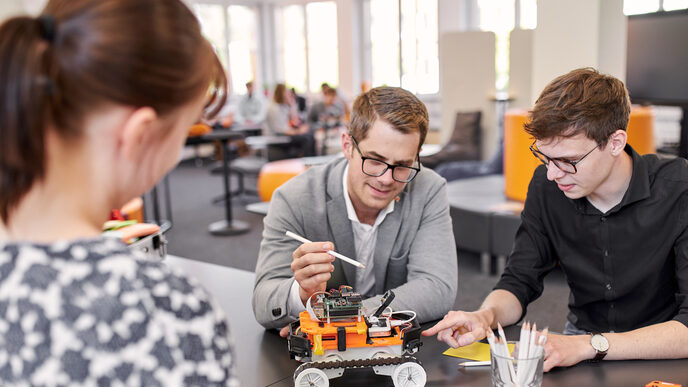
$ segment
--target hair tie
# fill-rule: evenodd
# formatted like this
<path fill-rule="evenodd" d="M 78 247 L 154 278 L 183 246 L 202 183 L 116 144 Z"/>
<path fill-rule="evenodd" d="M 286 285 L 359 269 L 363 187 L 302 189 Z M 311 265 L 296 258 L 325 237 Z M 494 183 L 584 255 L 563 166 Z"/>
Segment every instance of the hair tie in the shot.
<path fill-rule="evenodd" d="M 40 31 L 42 38 L 51 43 L 54 41 L 55 33 L 55 29 L 56 23 L 54 18 L 51 15 L 45 14 L 38 17 L 38 22 L 40 27 Z"/>

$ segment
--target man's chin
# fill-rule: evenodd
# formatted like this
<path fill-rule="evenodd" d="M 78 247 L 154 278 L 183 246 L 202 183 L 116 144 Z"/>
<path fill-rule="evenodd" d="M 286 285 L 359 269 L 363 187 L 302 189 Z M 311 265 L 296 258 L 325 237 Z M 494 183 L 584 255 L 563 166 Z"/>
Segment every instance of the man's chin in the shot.
<path fill-rule="evenodd" d="M 572 190 L 568 191 L 562 191 L 563 194 L 568 198 L 573 200 L 578 199 L 579 199 L 585 196 L 585 195 L 580 192 L 582 191 L 576 190 Z"/>
<path fill-rule="evenodd" d="M 371 208 L 379 210 L 386 208 L 393 199 L 394 198 L 393 196 L 389 197 L 376 197 L 371 195 L 366 201 L 366 205 Z"/>

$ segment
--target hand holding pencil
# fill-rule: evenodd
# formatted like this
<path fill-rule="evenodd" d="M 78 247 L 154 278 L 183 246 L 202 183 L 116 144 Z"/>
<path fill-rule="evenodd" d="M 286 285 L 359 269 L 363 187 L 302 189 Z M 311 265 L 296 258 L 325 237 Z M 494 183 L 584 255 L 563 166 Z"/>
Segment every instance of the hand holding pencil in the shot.
<path fill-rule="evenodd" d="M 333 252 L 334 248 L 333 243 L 327 241 L 323 242 L 313 242 L 287 230 L 286 235 L 303 243 L 292 253 L 293 261 L 292 259 L 291 268 L 294 273 L 294 277 L 299 285 L 299 295 L 304 305 L 309 297 L 316 292 L 325 291 L 327 281 L 331 278 L 331 274 L 334 270 L 333 263 L 335 256 L 343 260 L 354 262 L 356 266 L 364 266 L 357 262 L 340 254 Z"/>

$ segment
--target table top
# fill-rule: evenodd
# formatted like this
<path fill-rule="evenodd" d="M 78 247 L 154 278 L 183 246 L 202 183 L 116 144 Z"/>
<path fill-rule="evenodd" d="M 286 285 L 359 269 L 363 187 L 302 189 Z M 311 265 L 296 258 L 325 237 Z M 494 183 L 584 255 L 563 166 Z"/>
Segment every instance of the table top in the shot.
<path fill-rule="evenodd" d="M 523 203 L 506 199 L 504 192 L 504 179 L 503 175 L 490 175 L 452 181 L 447 184 L 447 193 L 450 206 L 453 207 L 483 213 L 511 213 L 518 215 L 522 209 Z"/>
<path fill-rule="evenodd" d="M 164 262 L 170 266 L 177 267 L 198 280 L 216 299 L 227 315 L 233 340 L 239 378 L 243 386 L 293 386 L 293 372 L 300 363 L 289 358 L 286 340 L 279 337 L 276 331 L 265 331 L 254 319 L 251 304 L 252 291 L 254 282 L 254 273 L 208 263 L 168 255 Z M 670 360 L 605 361 L 598 363 L 584 362 L 572 367 L 556 369 L 544 375 L 542 387 L 590 386 L 643 386 L 654 379 L 688 386 L 688 359 Z M 449 347 L 432 337 L 422 337 L 423 345 L 415 356 L 421 361 L 427 373 L 427 386 L 491 386 L 490 367 L 476 367 L 462 370 L 456 365 L 463 360 L 441 354 Z M 375 385 L 392 385 L 389 377 L 375 375 L 371 370 L 349 370 L 341 377 L 330 381 L 330 386 Z M 507 336 L 514 338 L 518 336 L 519 328 L 507 327 Z M 427 327 L 433 324 L 423 324 Z"/>
<path fill-rule="evenodd" d="M 214 141 L 232 141 L 239 140 L 245 138 L 244 134 L 240 132 L 236 132 L 229 129 L 224 129 L 220 130 L 215 130 L 209 133 L 200 136 L 188 137 L 186 141 L 186 145 L 190 145 L 202 143 L 206 143 Z"/>

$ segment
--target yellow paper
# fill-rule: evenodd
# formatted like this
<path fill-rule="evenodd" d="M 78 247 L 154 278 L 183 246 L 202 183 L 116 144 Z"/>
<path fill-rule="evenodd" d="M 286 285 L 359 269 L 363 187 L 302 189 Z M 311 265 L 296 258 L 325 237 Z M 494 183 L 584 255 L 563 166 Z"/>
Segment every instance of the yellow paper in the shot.
<path fill-rule="evenodd" d="M 478 361 L 490 361 L 490 348 L 489 344 L 479 342 L 475 342 L 475 343 L 465 346 L 458 348 L 450 348 L 443 353 L 445 355 Z M 514 344 L 508 344 L 509 351 L 512 352 L 514 348 Z"/>

